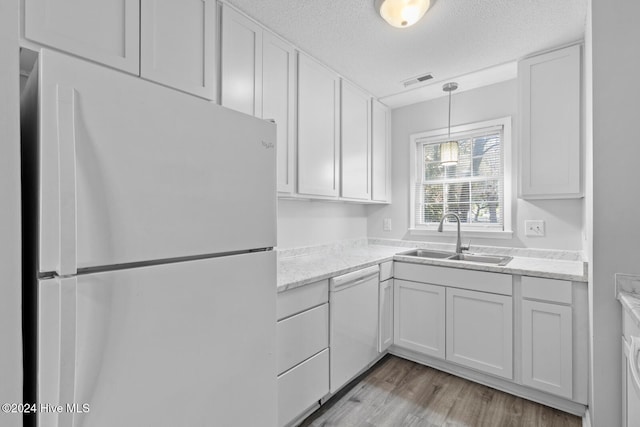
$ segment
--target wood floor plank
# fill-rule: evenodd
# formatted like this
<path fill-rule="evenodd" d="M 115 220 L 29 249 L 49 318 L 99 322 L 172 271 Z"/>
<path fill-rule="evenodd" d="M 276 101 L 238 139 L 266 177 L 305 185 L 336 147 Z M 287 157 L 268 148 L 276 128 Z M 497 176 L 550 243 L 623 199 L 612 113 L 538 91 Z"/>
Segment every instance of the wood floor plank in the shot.
<path fill-rule="evenodd" d="M 335 396 L 302 423 L 301 427 L 450 427 L 499 427 L 503 426 L 581 427 L 581 418 L 439 371 L 395 356 L 388 356 L 371 370 Z"/>

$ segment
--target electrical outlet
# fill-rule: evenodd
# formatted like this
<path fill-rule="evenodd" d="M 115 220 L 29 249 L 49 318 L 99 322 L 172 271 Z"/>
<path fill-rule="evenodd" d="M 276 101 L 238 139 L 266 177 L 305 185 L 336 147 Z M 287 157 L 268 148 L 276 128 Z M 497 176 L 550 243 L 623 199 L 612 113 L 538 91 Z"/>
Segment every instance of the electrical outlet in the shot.
<path fill-rule="evenodd" d="M 383 221 L 383 231 L 391 231 L 392 229 L 392 225 L 391 218 L 384 218 Z"/>
<path fill-rule="evenodd" d="M 525 220 L 525 236 L 536 237 L 541 237 L 545 236 L 545 225 L 544 220 Z"/>

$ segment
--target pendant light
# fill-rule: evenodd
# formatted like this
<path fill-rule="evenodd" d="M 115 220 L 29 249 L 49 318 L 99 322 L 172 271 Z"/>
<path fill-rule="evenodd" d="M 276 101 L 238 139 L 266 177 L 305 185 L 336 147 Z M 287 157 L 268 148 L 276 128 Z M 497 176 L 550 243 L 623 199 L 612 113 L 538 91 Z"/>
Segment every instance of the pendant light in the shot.
<path fill-rule="evenodd" d="M 430 6 L 431 0 L 375 0 L 375 5 L 382 18 L 391 25 L 398 28 L 406 28 L 418 22 L 424 15 Z"/>
<path fill-rule="evenodd" d="M 448 137 L 447 141 L 440 144 L 440 157 L 442 165 L 452 165 L 457 164 L 458 160 L 459 149 L 458 142 L 454 140 L 451 140 L 451 92 L 458 88 L 458 84 L 454 82 L 443 84 L 443 91 L 448 92 L 449 94 L 449 102 L 448 125 Z"/>

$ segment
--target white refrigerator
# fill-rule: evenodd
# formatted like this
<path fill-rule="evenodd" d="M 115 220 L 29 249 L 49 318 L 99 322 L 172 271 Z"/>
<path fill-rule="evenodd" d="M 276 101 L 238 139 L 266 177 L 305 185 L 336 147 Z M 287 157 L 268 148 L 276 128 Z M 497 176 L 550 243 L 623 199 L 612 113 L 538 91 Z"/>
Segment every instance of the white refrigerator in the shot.
<path fill-rule="evenodd" d="M 276 242 L 275 125 L 109 68 L 43 49 L 22 98 L 24 251 L 25 255 L 25 395 L 35 401 L 38 427 L 276 426 L 276 371 L 275 358 Z"/>

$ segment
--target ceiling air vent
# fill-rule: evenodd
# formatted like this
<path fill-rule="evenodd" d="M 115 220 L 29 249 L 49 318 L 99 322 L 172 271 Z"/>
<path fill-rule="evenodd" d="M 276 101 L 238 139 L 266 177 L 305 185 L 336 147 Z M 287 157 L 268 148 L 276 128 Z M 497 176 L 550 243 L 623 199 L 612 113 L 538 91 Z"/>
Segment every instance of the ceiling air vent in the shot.
<path fill-rule="evenodd" d="M 402 82 L 405 88 L 406 87 L 407 87 L 420 83 L 433 79 L 432 73 L 428 73 L 423 75 L 411 78 Z"/>

